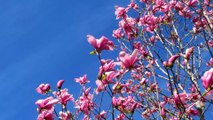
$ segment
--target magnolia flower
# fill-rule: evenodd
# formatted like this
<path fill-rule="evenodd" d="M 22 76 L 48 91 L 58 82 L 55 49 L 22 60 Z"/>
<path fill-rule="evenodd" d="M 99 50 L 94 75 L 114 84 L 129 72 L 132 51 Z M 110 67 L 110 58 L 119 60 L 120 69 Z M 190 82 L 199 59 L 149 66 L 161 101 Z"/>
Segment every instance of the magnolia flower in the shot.
<path fill-rule="evenodd" d="M 164 61 L 163 63 L 164 67 L 173 67 L 173 65 L 175 61 L 180 55 L 178 54 L 176 55 L 174 55 L 167 60 L 169 61 Z"/>
<path fill-rule="evenodd" d="M 114 71 L 114 69 L 115 65 L 116 65 L 114 61 L 109 59 L 107 60 L 102 59 L 101 62 L 102 66 L 100 67 L 99 68 L 98 78 L 102 79 L 101 78 L 102 76 L 105 72 Z"/>
<path fill-rule="evenodd" d="M 126 15 L 127 10 L 123 7 L 115 6 L 115 8 L 116 12 L 115 10 L 116 19 L 123 18 L 124 18 L 128 15 Z"/>
<path fill-rule="evenodd" d="M 120 113 L 117 117 L 116 120 L 125 120 L 126 118 L 126 117 L 124 113 Z"/>
<path fill-rule="evenodd" d="M 47 93 L 50 89 L 50 84 L 40 84 L 39 87 L 36 88 L 36 91 L 41 94 L 43 94 Z"/>
<path fill-rule="evenodd" d="M 164 108 L 161 108 L 161 115 L 162 117 L 166 117 L 166 113 Z"/>
<path fill-rule="evenodd" d="M 123 51 L 120 52 L 119 56 L 122 66 L 126 68 L 127 69 L 128 69 L 134 66 L 134 65 L 138 60 L 138 56 L 137 58 L 138 52 L 138 51 L 136 48 L 132 53 L 131 55 L 127 54 Z"/>
<path fill-rule="evenodd" d="M 79 85 L 85 85 L 83 84 L 87 83 L 91 81 L 87 80 L 87 76 L 86 73 L 83 77 L 75 78 L 75 81 L 79 83 L 81 84 Z"/>
<path fill-rule="evenodd" d="M 106 88 L 106 84 L 105 84 L 100 80 L 96 80 L 96 84 L 97 86 L 96 90 L 96 94 L 100 94 L 98 93 L 100 92 Z"/>
<path fill-rule="evenodd" d="M 112 80 L 117 76 L 116 72 L 112 71 L 107 72 L 105 73 L 106 77 L 107 78 L 103 80 L 106 81 L 108 83 L 113 83 Z"/>
<path fill-rule="evenodd" d="M 205 89 L 212 89 L 213 87 L 213 68 L 209 69 L 211 70 L 206 71 L 202 77 L 201 76 L 202 83 Z"/>
<path fill-rule="evenodd" d="M 57 98 L 62 105 L 66 105 L 68 101 L 74 101 L 74 99 L 72 95 L 68 93 L 68 89 L 64 89 L 62 90 L 58 91 L 60 92 L 53 92 L 53 93 Z"/>
<path fill-rule="evenodd" d="M 54 97 L 49 97 L 45 99 L 40 99 L 35 102 L 36 105 L 38 105 L 38 112 L 42 112 L 40 111 L 44 109 L 52 111 L 53 110 L 53 106 L 58 103 L 58 100 L 53 98 Z"/>
<path fill-rule="evenodd" d="M 127 9 L 128 9 L 132 8 L 136 10 L 140 7 L 133 1 L 131 1 L 130 4 L 129 4 Z"/>
<path fill-rule="evenodd" d="M 178 94 L 175 90 L 174 95 L 174 99 L 173 99 L 176 105 L 185 105 L 186 102 L 188 97 L 190 96 L 186 93 L 180 93 Z"/>
<path fill-rule="evenodd" d="M 83 94 L 84 96 L 88 96 L 91 89 L 91 87 L 87 88 L 83 87 L 84 91 Z"/>
<path fill-rule="evenodd" d="M 89 43 L 93 46 L 98 53 L 99 53 L 103 50 L 113 50 L 114 49 L 114 45 L 112 41 L 111 41 L 107 38 L 104 36 L 103 35 L 100 39 L 96 39 L 94 36 L 90 35 L 87 35 L 87 39 Z"/>
<path fill-rule="evenodd" d="M 122 97 L 117 98 L 113 97 L 112 100 L 112 104 L 113 106 L 117 106 L 121 105 L 122 101 L 124 101 L 124 98 Z"/>
<path fill-rule="evenodd" d="M 175 61 L 180 55 L 178 53 L 177 55 L 173 55 L 173 56 L 169 58 L 168 63 L 169 65 L 173 65 Z"/>
<path fill-rule="evenodd" d="M 59 114 L 60 117 L 58 117 L 62 120 L 70 120 L 71 116 L 71 113 L 69 111 L 65 112 L 60 111 Z"/>
<path fill-rule="evenodd" d="M 89 115 L 91 110 L 93 109 L 94 105 L 93 101 L 92 103 L 93 95 L 89 94 L 88 94 L 86 97 L 84 93 L 82 96 L 80 96 L 78 100 L 76 100 L 75 104 L 75 108 L 76 108 L 80 111 L 84 113 L 84 115 Z"/>
<path fill-rule="evenodd" d="M 45 110 L 43 111 L 38 115 L 37 120 L 54 120 L 53 112 Z"/>
<path fill-rule="evenodd" d="M 189 47 L 191 48 L 187 48 L 185 54 L 184 58 L 185 57 L 187 59 L 189 59 L 190 55 L 194 52 L 194 47 Z"/>
<path fill-rule="evenodd" d="M 61 89 L 62 86 L 64 82 L 64 80 L 59 80 L 57 83 L 57 88 L 60 89 Z"/>
<path fill-rule="evenodd" d="M 116 38 L 117 39 L 119 39 L 123 37 L 125 35 L 120 31 L 123 29 L 119 28 L 115 30 L 113 30 L 113 32 L 112 36 Z"/>
<path fill-rule="evenodd" d="M 134 38 L 136 38 L 136 37 L 138 33 L 138 28 L 136 27 L 135 26 L 137 22 L 136 19 L 135 19 L 131 17 L 127 17 L 127 18 L 120 21 L 119 23 L 119 27 L 123 29 L 126 36 L 127 36 L 128 40 L 130 40 Z"/>

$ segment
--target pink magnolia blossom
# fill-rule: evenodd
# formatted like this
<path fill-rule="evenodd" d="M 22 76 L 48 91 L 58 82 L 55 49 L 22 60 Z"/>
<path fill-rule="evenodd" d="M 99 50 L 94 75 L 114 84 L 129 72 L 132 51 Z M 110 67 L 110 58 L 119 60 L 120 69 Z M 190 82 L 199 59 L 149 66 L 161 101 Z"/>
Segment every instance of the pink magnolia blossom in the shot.
<path fill-rule="evenodd" d="M 62 86 L 64 82 L 64 80 L 59 80 L 57 83 L 57 88 L 60 89 L 61 89 Z"/>
<path fill-rule="evenodd" d="M 43 94 L 47 93 L 50 89 L 50 84 L 40 84 L 39 87 L 36 88 L 36 91 L 41 94 Z"/>
<path fill-rule="evenodd" d="M 123 113 L 122 113 L 118 115 L 116 119 L 117 120 L 125 120 L 126 118 L 125 114 Z"/>
<path fill-rule="evenodd" d="M 53 112 L 51 111 L 43 110 L 45 111 L 43 111 L 38 115 L 37 120 L 54 120 Z"/>
<path fill-rule="evenodd" d="M 103 60 L 102 58 L 101 62 L 102 66 L 100 67 L 99 68 L 98 78 L 102 79 L 101 78 L 102 76 L 105 72 L 114 71 L 114 69 L 115 65 L 116 65 L 114 61 L 109 59 L 107 60 Z"/>
<path fill-rule="evenodd" d="M 187 8 L 189 7 L 184 7 L 183 9 L 179 11 L 179 15 L 180 15 L 187 18 L 191 18 L 191 13 L 189 9 Z"/>
<path fill-rule="evenodd" d="M 86 73 L 83 77 L 75 78 L 75 81 L 79 83 L 81 84 L 79 85 L 85 85 L 83 84 L 87 83 L 91 81 L 87 80 L 87 76 Z"/>
<path fill-rule="evenodd" d="M 193 106 L 189 106 L 186 110 L 186 113 L 189 115 L 195 115 L 193 116 L 198 115 L 199 115 L 199 111 L 193 108 L 194 104 Z"/>
<path fill-rule="evenodd" d="M 63 89 L 57 92 L 53 92 L 53 93 L 57 98 L 62 105 L 66 105 L 68 101 L 74 101 L 74 99 L 72 95 L 68 93 L 68 89 Z"/>
<path fill-rule="evenodd" d="M 84 96 L 88 96 L 91 89 L 91 87 L 87 88 L 84 87 L 83 90 L 84 88 L 84 93 L 83 94 Z"/>
<path fill-rule="evenodd" d="M 161 108 L 161 115 L 162 117 L 166 117 L 166 113 L 164 108 Z"/>
<path fill-rule="evenodd" d="M 103 50 L 113 50 L 114 49 L 114 45 L 112 41 L 111 41 L 107 38 L 104 36 L 103 35 L 100 39 L 96 39 L 94 36 L 90 35 L 87 35 L 87 39 L 90 44 L 95 48 L 98 53 L 99 53 Z"/>
<path fill-rule="evenodd" d="M 160 21 L 161 20 L 157 17 L 153 15 L 146 15 L 142 17 L 139 19 L 138 25 L 141 26 L 146 26 L 146 29 L 145 27 L 144 31 L 153 32 L 154 30 L 157 26 Z"/>
<path fill-rule="evenodd" d="M 183 9 L 184 7 L 183 3 L 179 1 L 180 2 L 176 2 L 175 7 L 174 5 L 175 10 L 179 11 Z"/>
<path fill-rule="evenodd" d="M 189 59 L 190 55 L 194 52 L 194 47 L 189 47 L 191 48 L 187 48 L 185 54 L 184 58 L 185 57 L 187 59 Z"/>
<path fill-rule="evenodd" d="M 128 9 L 132 8 L 136 10 L 140 7 L 133 1 L 131 1 L 130 4 L 129 4 L 127 9 Z"/>
<path fill-rule="evenodd" d="M 119 83 L 121 82 L 117 82 L 113 85 L 112 89 L 114 93 L 124 93 L 124 90 L 123 89 L 127 86 L 124 84 Z"/>
<path fill-rule="evenodd" d="M 54 97 L 49 97 L 45 99 L 40 99 L 35 102 L 36 105 L 38 105 L 38 111 L 40 112 L 45 109 L 46 110 L 50 110 L 51 112 L 54 108 L 54 105 L 58 103 L 58 100 L 53 98 Z"/>
<path fill-rule="evenodd" d="M 70 120 L 71 116 L 71 113 L 69 111 L 65 112 L 60 111 L 59 114 L 59 118 L 62 120 Z"/>
<path fill-rule="evenodd" d="M 175 55 L 174 55 L 168 59 L 168 66 L 171 67 L 172 67 L 175 61 L 175 60 L 181 55 L 177 54 Z"/>
<path fill-rule="evenodd" d="M 138 60 L 137 54 L 138 56 L 138 51 L 136 48 L 132 53 L 131 55 L 127 54 L 123 51 L 120 52 L 119 56 L 122 66 L 126 68 L 127 69 L 131 69 L 129 68 L 134 67 L 134 65 Z"/>
<path fill-rule="evenodd" d="M 131 96 L 127 96 L 126 98 L 122 97 L 117 98 L 113 97 L 112 100 L 112 105 L 118 108 L 118 110 L 128 114 L 130 113 L 134 113 L 132 112 L 138 107 L 138 103 L 136 102 L 135 101 L 133 97 Z"/>
<path fill-rule="evenodd" d="M 164 0 L 155 0 L 155 5 L 153 7 L 153 11 L 155 12 L 159 10 L 161 10 L 161 8 L 162 8 L 164 4 Z"/>
<path fill-rule="evenodd" d="M 154 0 L 156 5 L 163 5 L 164 4 L 164 0 Z"/>
<path fill-rule="evenodd" d="M 121 105 L 122 101 L 124 101 L 124 98 L 122 97 L 117 98 L 113 97 L 112 100 L 112 104 L 113 106 L 117 106 Z"/>
<path fill-rule="evenodd" d="M 117 75 L 115 71 L 110 71 L 105 73 L 106 77 L 104 80 L 104 82 L 109 83 L 113 83 L 113 81 L 112 81 Z"/>
<path fill-rule="evenodd" d="M 211 70 L 206 71 L 202 77 L 201 76 L 202 83 L 205 89 L 212 89 L 213 87 L 213 68 L 209 69 Z"/>
<path fill-rule="evenodd" d="M 126 18 L 127 14 L 126 16 L 127 9 L 123 7 L 115 6 L 115 8 L 116 12 L 115 10 L 116 19 L 122 18 Z"/>
<path fill-rule="evenodd" d="M 128 40 L 130 40 L 134 38 L 135 38 L 138 33 L 138 28 L 136 27 L 135 26 L 137 22 L 136 19 L 135 19 L 131 17 L 127 17 L 127 18 L 120 21 L 119 23 L 120 29 L 121 27 L 124 31 L 124 32 L 127 36 Z"/>
<path fill-rule="evenodd" d="M 190 96 L 186 93 L 179 93 L 179 94 L 176 92 L 174 92 L 174 101 L 176 105 L 185 105 L 186 102 L 188 97 Z"/>
<path fill-rule="evenodd" d="M 119 39 L 125 36 L 124 35 L 122 32 L 122 30 L 123 29 L 119 28 L 115 30 L 113 30 L 113 32 L 112 36 L 116 38 L 117 39 Z"/>
<path fill-rule="evenodd" d="M 87 115 L 85 116 L 89 115 L 90 111 L 94 108 L 94 103 L 92 102 L 93 96 L 92 94 L 88 94 L 86 97 L 84 93 L 79 99 L 75 101 L 75 108 L 76 108 L 80 111 L 84 113 L 84 115 Z"/>
<path fill-rule="evenodd" d="M 100 80 L 96 80 L 96 86 L 97 84 L 96 93 L 97 94 L 102 91 L 105 90 L 107 84 L 105 84 Z"/>

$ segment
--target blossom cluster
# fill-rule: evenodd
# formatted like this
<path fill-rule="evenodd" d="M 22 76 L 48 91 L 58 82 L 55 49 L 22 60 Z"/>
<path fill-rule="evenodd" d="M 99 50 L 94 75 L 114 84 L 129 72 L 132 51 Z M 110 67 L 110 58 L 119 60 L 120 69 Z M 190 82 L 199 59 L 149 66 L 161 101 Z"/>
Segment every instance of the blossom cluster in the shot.
<path fill-rule="evenodd" d="M 213 5 L 210 0 L 172 0 L 168 1 L 164 0 L 131 0 L 127 7 L 115 6 L 115 16 L 118 21 L 118 28 L 112 31 L 112 38 L 103 36 L 98 38 L 92 35 L 87 35 L 86 39 L 93 49 L 90 53 L 95 56 L 100 64 L 99 71 L 97 71 L 97 77 L 90 83 L 97 85 L 94 89 L 87 86 L 90 81 L 87 79 L 87 75 L 74 79 L 83 88 L 76 100 L 73 95 L 69 93 L 67 88 L 62 89 L 63 79 L 57 83 L 57 91 L 52 91 L 49 84 L 41 84 L 36 90 L 39 94 L 55 96 L 36 101 L 38 108 L 38 120 L 51 120 L 56 119 L 65 120 L 82 119 L 87 120 L 91 119 L 104 120 L 108 119 L 117 120 L 136 119 L 140 118 L 147 119 L 163 119 L 167 120 L 194 119 L 208 119 L 208 114 L 212 114 L 211 111 L 213 102 L 213 54 L 212 50 L 213 46 L 212 38 L 213 28 Z M 115 59 L 103 57 L 104 52 L 110 51 L 118 56 Z M 55 105 L 61 105 L 62 109 L 58 114 Z M 67 105 L 71 102 L 73 106 L 69 111 Z M 115 41 L 111 41 L 114 37 Z"/>

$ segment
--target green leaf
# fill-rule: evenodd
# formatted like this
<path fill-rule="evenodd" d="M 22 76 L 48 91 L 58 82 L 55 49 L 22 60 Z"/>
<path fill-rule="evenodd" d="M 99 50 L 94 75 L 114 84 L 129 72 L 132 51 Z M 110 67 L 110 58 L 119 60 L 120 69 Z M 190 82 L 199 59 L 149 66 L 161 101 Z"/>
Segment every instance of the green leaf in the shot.
<path fill-rule="evenodd" d="M 94 51 L 91 51 L 90 54 L 92 55 L 96 54 L 96 53 L 95 49 Z"/>

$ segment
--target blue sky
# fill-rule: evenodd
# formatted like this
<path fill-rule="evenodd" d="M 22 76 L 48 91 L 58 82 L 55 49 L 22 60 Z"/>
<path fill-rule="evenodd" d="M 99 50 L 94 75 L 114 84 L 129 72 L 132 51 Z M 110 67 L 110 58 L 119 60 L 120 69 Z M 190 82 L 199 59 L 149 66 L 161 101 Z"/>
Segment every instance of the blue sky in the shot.
<path fill-rule="evenodd" d="M 37 115 L 35 101 L 42 97 L 35 92 L 35 88 L 41 83 L 50 83 L 53 89 L 57 81 L 61 79 L 65 79 L 65 87 L 68 87 L 71 93 L 76 93 L 79 86 L 75 83 L 73 79 L 87 73 L 91 82 L 94 82 L 96 76 L 98 63 L 96 57 L 88 54 L 92 49 L 86 40 L 86 35 L 91 34 L 98 38 L 104 35 L 112 39 L 113 39 L 111 35 L 113 29 L 117 28 L 114 12 L 114 7 L 116 4 L 125 5 L 124 1 L 118 0 L 40 0 L 2 0 L 0 3 L 0 56 L 1 56 L 0 63 L 0 92 L 0 120 L 31 120 L 36 119 Z M 92 68 L 95 71 L 91 71 Z"/>

